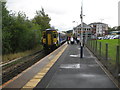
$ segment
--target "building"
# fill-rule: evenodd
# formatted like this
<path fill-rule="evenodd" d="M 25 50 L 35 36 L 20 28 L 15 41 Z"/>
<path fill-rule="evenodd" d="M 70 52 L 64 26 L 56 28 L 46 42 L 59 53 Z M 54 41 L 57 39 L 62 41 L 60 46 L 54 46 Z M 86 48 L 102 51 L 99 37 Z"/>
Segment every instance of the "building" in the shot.
<path fill-rule="evenodd" d="M 92 27 L 88 25 L 85 23 L 83 23 L 83 36 L 87 35 L 90 36 L 91 35 Z M 81 24 L 79 25 L 72 30 L 74 30 L 74 34 L 75 36 L 79 36 L 81 33 Z"/>
<path fill-rule="evenodd" d="M 99 22 L 95 22 L 97 23 L 92 23 L 88 25 L 92 27 L 92 33 L 97 36 L 103 36 L 107 34 L 108 34 L 108 24 L 103 23 Z"/>
<path fill-rule="evenodd" d="M 73 27 L 73 31 L 74 37 L 81 38 L 81 33 L 83 33 L 83 42 L 86 43 L 91 37 L 92 34 L 93 36 L 92 31 L 92 27 L 88 25 L 85 23 L 83 23 L 83 29 L 82 30 L 84 31 L 81 31 L 81 27 L 82 29 L 81 24 L 77 26 L 74 28 Z"/>

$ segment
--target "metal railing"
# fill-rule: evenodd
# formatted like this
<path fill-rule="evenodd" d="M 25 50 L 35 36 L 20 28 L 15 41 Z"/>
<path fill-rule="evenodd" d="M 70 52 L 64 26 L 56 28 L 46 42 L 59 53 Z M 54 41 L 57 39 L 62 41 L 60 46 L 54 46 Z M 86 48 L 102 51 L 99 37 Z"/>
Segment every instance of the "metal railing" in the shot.
<path fill-rule="evenodd" d="M 115 79 L 116 77 L 116 81 L 117 79 L 119 83 L 120 81 L 120 45 L 118 45 L 112 48 L 114 48 L 114 51 L 112 55 L 110 54 L 112 53 L 109 49 L 111 48 L 109 44 L 107 43 L 103 43 L 97 40 L 89 40 L 86 45 L 92 52 L 101 62 L 106 68 L 114 77 Z"/>

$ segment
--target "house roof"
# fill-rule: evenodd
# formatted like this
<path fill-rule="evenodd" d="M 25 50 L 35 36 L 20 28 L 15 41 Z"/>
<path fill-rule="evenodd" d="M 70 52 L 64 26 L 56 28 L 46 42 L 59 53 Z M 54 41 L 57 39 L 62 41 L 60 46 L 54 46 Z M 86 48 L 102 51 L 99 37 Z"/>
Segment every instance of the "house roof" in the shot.
<path fill-rule="evenodd" d="M 103 24 L 107 25 L 107 24 L 99 22 L 94 22 L 96 23 L 91 23 L 88 25 L 94 25 L 99 24 Z"/>
<path fill-rule="evenodd" d="M 83 22 L 83 26 L 84 28 L 93 28 L 91 26 L 86 24 L 86 23 Z M 78 25 L 77 27 L 81 27 L 81 24 Z M 76 27 L 75 28 L 76 28 Z"/>

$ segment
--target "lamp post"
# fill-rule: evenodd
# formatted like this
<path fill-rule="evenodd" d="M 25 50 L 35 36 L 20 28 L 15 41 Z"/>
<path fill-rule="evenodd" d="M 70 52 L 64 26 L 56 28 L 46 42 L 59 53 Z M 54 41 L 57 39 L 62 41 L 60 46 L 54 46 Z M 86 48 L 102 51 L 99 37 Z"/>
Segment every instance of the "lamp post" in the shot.
<path fill-rule="evenodd" d="M 81 12 L 80 16 L 81 20 L 81 33 L 80 34 L 81 36 L 80 43 L 81 41 L 80 46 L 80 58 L 83 58 L 83 0 L 82 0 L 81 5 Z"/>

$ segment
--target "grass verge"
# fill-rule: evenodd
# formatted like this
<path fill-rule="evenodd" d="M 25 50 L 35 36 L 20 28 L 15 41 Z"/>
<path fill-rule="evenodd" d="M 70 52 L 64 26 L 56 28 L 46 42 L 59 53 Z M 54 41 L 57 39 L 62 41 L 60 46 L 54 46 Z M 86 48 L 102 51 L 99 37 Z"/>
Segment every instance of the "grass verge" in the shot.
<path fill-rule="evenodd" d="M 101 51 L 103 56 L 104 55 L 105 57 L 106 49 L 106 42 L 108 45 L 108 57 L 112 59 L 111 62 L 114 63 L 115 63 L 116 58 L 116 54 L 117 48 L 116 48 L 118 44 L 119 46 L 119 39 L 110 39 L 106 40 L 98 40 L 98 42 L 101 42 L 102 46 L 101 50 L 102 49 Z M 99 48 L 99 43 L 98 45 L 98 50 Z"/>
<path fill-rule="evenodd" d="M 39 45 L 34 48 L 33 49 L 22 52 L 20 52 L 12 54 L 3 55 L 2 58 L 2 63 L 5 63 L 13 60 L 18 58 L 26 56 L 41 50 L 43 49 L 42 45 Z"/>
<path fill-rule="evenodd" d="M 114 59 L 115 59 L 116 53 L 116 47 L 118 44 L 118 39 L 112 39 L 108 40 L 97 40 L 102 43 L 102 50 L 105 55 L 106 49 L 106 42 L 108 45 L 108 55 Z"/>

